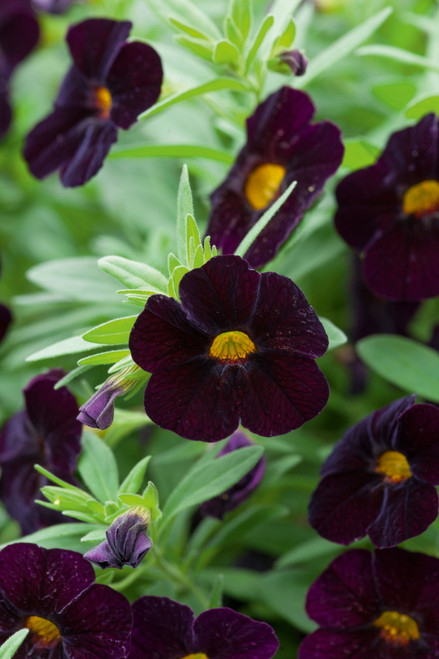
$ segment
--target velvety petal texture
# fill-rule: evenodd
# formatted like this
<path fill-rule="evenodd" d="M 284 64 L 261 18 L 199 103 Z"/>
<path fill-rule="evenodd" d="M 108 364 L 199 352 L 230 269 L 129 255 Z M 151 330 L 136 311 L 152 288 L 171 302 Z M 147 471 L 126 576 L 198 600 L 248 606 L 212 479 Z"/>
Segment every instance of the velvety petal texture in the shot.
<path fill-rule="evenodd" d="M 436 659 L 439 646 L 439 629 L 437 612 L 439 599 L 439 559 L 421 554 L 398 549 L 377 550 L 373 553 L 361 549 L 349 551 L 336 558 L 311 587 L 307 595 L 306 609 L 310 618 L 322 627 L 307 637 L 299 648 L 298 659 L 380 659 Z"/>
<path fill-rule="evenodd" d="M 339 129 L 330 122 L 310 124 L 315 108 L 309 97 L 303 92 L 284 86 L 265 100 L 247 121 L 247 143 L 239 154 L 225 181 L 211 194 L 212 208 L 207 232 L 212 238 L 212 242 L 226 254 L 233 253 L 242 239 L 275 199 L 282 194 L 292 181 L 297 181 L 296 187 L 281 208 L 251 246 L 245 257 L 253 267 L 259 268 L 271 260 L 299 222 L 304 212 L 322 190 L 326 180 L 336 172 L 342 160 L 343 148 Z M 266 202 L 255 203 L 248 188 L 260 187 L 261 181 L 267 188 Z M 258 171 L 263 173 L 256 187 L 252 182 L 252 176 Z M 305 66 L 304 61 L 296 63 L 299 68 Z M 273 171 L 277 172 L 273 181 L 271 175 Z"/>
<path fill-rule="evenodd" d="M 122 659 L 128 656 L 132 618 L 130 606 L 125 597 L 111 588 L 94 584 L 94 573 L 90 564 L 78 552 L 56 549 L 47 550 L 29 543 L 22 543 L 8 546 L 0 552 L 0 641 L 3 642 L 18 630 L 27 627 L 31 631 L 15 655 L 18 659 L 29 657 L 83 659 L 93 659 L 97 657 L 107 657 L 113 659 Z M 39 622 L 41 620 L 51 623 L 51 630 L 43 634 Z"/>
<path fill-rule="evenodd" d="M 265 473 L 266 461 L 264 455 L 255 466 L 239 481 L 233 486 L 216 497 L 207 501 L 202 504 L 201 509 L 202 514 L 208 516 L 222 519 L 226 513 L 232 511 L 248 498 L 257 487 L 261 481 Z M 218 454 L 217 458 L 240 449 L 254 444 L 243 432 L 238 430 L 231 437 L 222 450 Z"/>
<path fill-rule="evenodd" d="M 255 621 L 226 607 L 213 609 L 204 612 L 195 619 L 192 611 L 189 607 L 164 597 L 145 596 L 133 603 L 133 618 L 132 646 L 129 659 L 178 659 L 199 653 L 207 655 L 209 659 L 270 659 L 274 656 L 279 644 L 272 628 L 266 623 Z"/>
<path fill-rule="evenodd" d="M 351 173 L 340 182 L 336 192 L 338 207 L 335 219 L 335 227 L 346 242 L 364 256 L 362 263 L 365 283 L 375 295 L 391 300 L 415 301 L 439 295 L 439 269 L 437 255 L 439 247 L 439 142 L 438 119 L 435 114 L 428 114 L 416 125 L 394 133 L 390 138 L 381 156 L 374 165 Z"/>
<path fill-rule="evenodd" d="M 0 482 L 0 497 L 10 515 L 20 523 L 23 534 L 28 534 L 44 526 L 66 520 L 61 514 L 43 507 L 35 503 L 35 499 L 40 498 L 40 490 L 48 481 L 34 469 L 34 464 L 40 464 L 64 480 L 72 482 L 81 447 L 80 441 L 82 430 L 81 424 L 77 421 L 78 407 L 74 397 L 65 386 L 55 390 L 54 386 L 63 375 L 63 371 L 53 370 L 45 374 L 34 377 L 24 390 L 25 409 L 12 417 L 4 426 L 0 434 L 0 463 L 2 472 Z"/>
<path fill-rule="evenodd" d="M 322 479 L 312 496 L 309 508 L 309 521 L 319 534 L 335 543 L 348 544 L 367 535 L 377 547 L 392 547 L 409 538 L 423 533 L 437 518 L 439 505 L 436 487 L 439 483 L 439 408 L 429 404 L 414 404 L 414 396 L 407 396 L 377 411 L 349 430 L 338 444 L 322 466 Z"/>
<path fill-rule="evenodd" d="M 132 24 L 128 21 L 115 21 L 110 19 L 92 18 L 71 27 L 66 38 L 74 62 L 62 84 L 52 113 L 32 130 L 27 137 L 24 152 L 30 171 L 38 178 L 42 178 L 59 169 L 62 183 L 66 188 L 83 185 L 99 171 L 112 145 L 117 139 L 118 128 L 127 129 L 135 122 L 139 114 L 152 105 L 159 97 L 163 75 L 160 57 L 152 47 L 140 42 L 126 43 Z"/>
<path fill-rule="evenodd" d="M 157 425 L 174 431 L 184 437 L 208 442 L 223 439 L 234 432 L 240 424 L 258 434 L 269 436 L 286 433 L 317 415 L 326 404 L 329 392 L 326 380 L 313 359 L 324 354 L 328 344 L 327 336 L 317 316 L 298 287 L 287 278 L 273 273 L 260 274 L 239 257 L 228 255 L 213 258 L 200 268 L 192 270 L 183 277 L 179 290 L 181 303 L 162 295 L 152 295 L 133 327 L 130 337 L 130 348 L 133 359 L 139 367 L 152 373 L 145 392 L 145 411 Z"/>

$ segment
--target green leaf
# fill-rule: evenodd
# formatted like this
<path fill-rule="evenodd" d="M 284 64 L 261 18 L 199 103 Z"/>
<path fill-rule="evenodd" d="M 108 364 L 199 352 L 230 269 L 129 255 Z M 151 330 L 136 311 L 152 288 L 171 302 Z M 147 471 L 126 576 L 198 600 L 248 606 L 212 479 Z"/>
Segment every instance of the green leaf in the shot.
<path fill-rule="evenodd" d="M 213 54 L 214 48 L 212 43 L 205 40 L 182 36 L 176 36 L 175 39 L 177 43 L 184 47 L 203 59 L 211 62 Z"/>
<path fill-rule="evenodd" d="M 193 258 L 191 258 L 191 239 L 193 239 L 193 254 L 201 243 L 201 239 L 199 230 L 196 222 L 192 214 L 188 214 L 186 218 L 186 257 L 188 266 L 192 267 Z"/>
<path fill-rule="evenodd" d="M 181 172 L 177 198 L 177 250 L 178 260 L 175 256 L 174 258 L 172 271 L 180 264 L 187 264 L 187 219 L 188 215 L 194 216 L 193 201 L 187 165 L 184 165 Z"/>
<path fill-rule="evenodd" d="M 90 490 L 98 499 L 104 503 L 109 500 L 116 500 L 118 489 L 118 472 L 116 460 L 111 450 L 95 433 L 85 431 L 82 437 L 82 450 L 78 464 L 79 473 L 87 486 Z"/>
<path fill-rule="evenodd" d="M 179 266 L 182 265 L 178 258 L 172 253 L 168 253 L 168 267 L 169 275 L 171 276 L 174 269 Z M 184 233 L 183 231 L 182 238 L 182 244 L 183 252 L 185 251 L 184 246 Z"/>
<path fill-rule="evenodd" d="M 426 114 L 433 112 L 436 114 L 439 114 L 439 95 L 432 95 L 417 101 L 408 108 L 405 114 L 407 118 L 414 119 L 420 119 Z"/>
<path fill-rule="evenodd" d="M 439 354 L 435 350 L 408 338 L 391 335 L 373 335 L 360 340 L 356 345 L 356 350 L 363 361 L 373 370 L 386 380 L 410 393 L 415 393 L 429 400 L 439 403 Z"/>
<path fill-rule="evenodd" d="M 106 525 L 101 525 L 100 527 L 88 532 L 87 534 L 80 538 L 80 542 L 91 542 L 95 543 L 97 542 L 101 542 L 105 540 L 107 527 Z"/>
<path fill-rule="evenodd" d="M 90 365 L 113 364 L 123 358 L 130 355 L 130 350 L 111 350 L 104 352 L 98 353 L 78 360 L 78 363 L 80 366 L 85 365 Z"/>
<path fill-rule="evenodd" d="M 158 270 L 146 264 L 117 256 L 106 256 L 98 260 L 99 267 L 105 272 L 109 274 L 130 288 L 145 288 L 149 286 L 162 292 L 166 292 L 167 278 Z"/>
<path fill-rule="evenodd" d="M 80 365 L 68 373 L 62 378 L 54 385 L 54 389 L 56 390 L 68 384 L 75 379 L 79 377 L 84 373 L 90 369 L 91 365 Z"/>
<path fill-rule="evenodd" d="M 220 41 L 215 45 L 215 49 L 213 55 L 213 61 L 218 64 L 231 64 L 237 67 L 239 60 L 239 52 L 237 48 L 234 44 L 229 41 L 224 39 Z"/>
<path fill-rule="evenodd" d="M 176 298 L 175 299 L 179 300 L 179 285 L 183 276 L 190 270 L 185 266 L 179 266 L 174 269 L 172 276 L 172 282 L 171 280 L 173 290 L 176 293 L 172 296 Z"/>
<path fill-rule="evenodd" d="M 48 359 L 58 358 L 61 356 L 85 352 L 89 352 L 97 348 L 101 348 L 101 344 L 88 342 L 79 336 L 74 336 L 51 345 L 36 352 L 26 358 L 26 362 L 31 362 L 40 361 Z"/>
<path fill-rule="evenodd" d="M 243 511 L 235 517 L 228 521 L 223 523 L 219 530 L 207 545 L 207 547 L 215 547 L 219 549 L 228 544 L 240 543 L 245 534 L 257 527 L 262 525 L 268 521 L 285 517 L 289 511 L 285 506 L 279 505 L 256 505 Z"/>
<path fill-rule="evenodd" d="M 117 494 L 126 493 L 137 493 L 141 486 L 144 478 L 146 469 L 151 458 L 151 456 L 147 456 L 139 461 L 131 470 L 120 486 Z"/>
<path fill-rule="evenodd" d="M 320 537 L 315 537 L 310 540 L 307 540 L 297 545 L 291 550 L 279 558 L 276 564 L 278 568 L 289 567 L 316 560 L 333 553 L 338 553 L 338 546 L 332 542 Z"/>
<path fill-rule="evenodd" d="M 201 145 L 191 144 L 159 145 L 131 145 L 115 147 L 111 152 L 108 157 L 113 159 L 122 158 L 137 158 L 156 157 L 179 158 L 201 158 L 230 164 L 234 161 L 234 157 L 229 153 L 225 151 Z"/>
<path fill-rule="evenodd" d="M 209 608 L 215 608 L 222 607 L 223 599 L 223 589 L 224 579 L 222 574 L 219 574 L 216 578 L 212 587 L 211 593 L 209 597 Z"/>
<path fill-rule="evenodd" d="M 19 630 L 10 636 L 0 647 L 0 659 L 12 659 L 22 643 L 26 637 L 30 630 L 28 628 L 24 628 Z"/>
<path fill-rule="evenodd" d="M 312 80 L 326 71 L 333 68 L 336 63 L 355 49 L 375 32 L 389 16 L 393 10 L 391 7 L 387 7 L 358 26 L 353 29 L 321 52 L 314 58 L 310 61 L 305 75 L 295 81 L 297 87 L 304 87 Z"/>
<path fill-rule="evenodd" d="M 144 412 L 128 410 L 116 408 L 112 425 L 106 432 L 105 436 L 106 444 L 111 447 L 113 447 L 123 439 L 144 426 L 152 423 Z M 147 375 L 145 372 L 139 383 L 139 389 L 146 384 Z"/>
<path fill-rule="evenodd" d="M 342 165 L 352 170 L 363 168 L 369 166 L 375 162 L 380 151 L 381 150 L 364 140 L 354 140 L 345 142 L 345 150 Z"/>
<path fill-rule="evenodd" d="M 216 26 L 206 13 L 201 10 L 199 6 L 189 0 L 168 0 L 164 4 L 162 0 L 150 0 L 150 2 L 162 16 L 165 9 L 168 18 L 171 11 L 171 15 L 177 17 L 186 24 L 197 26 L 201 33 L 206 34 L 216 40 L 219 36 L 219 32 Z"/>
<path fill-rule="evenodd" d="M 415 66 L 439 72 L 439 64 L 437 61 L 415 54 L 403 49 L 392 46 L 384 45 L 371 45 L 369 46 L 365 46 L 358 50 L 356 54 L 362 56 L 377 56 L 387 58 Z"/>
<path fill-rule="evenodd" d="M 52 540 L 63 537 L 73 537 L 82 535 L 90 530 L 89 524 L 81 523 L 61 523 L 39 530 L 33 533 L 14 540 L 1 546 L 3 547 L 7 544 L 11 544 L 17 542 L 26 542 L 44 545 L 46 541 Z"/>
<path fill-rule="evenodd" d="M 235 91 L 248 91 L 248 85 L 243 82 L 229 78 L 216 78 L 216 79 L 175 94 L 160 102 L 154 105 L 139 116 L 139 120 L 145 119 L 159 113 L 177 103 L 211 92 L 227 89 Z"/>
<path fill-rule="evenodd" d="M 293 42 L 295 37 L 296 30 L 294 21 L 291 18 L 288 22 L 286 27 L 283 32 L 274 42 L 272 47 L 271 56 L 277 55 L 279 53 L 289 49 Z"/>
<path fill-rule="evenodd" d="M 180 512 L 190 507 L 198 504 L 222 493 L 238 481 L 254 467 L 263 454 L 263 448 L 259 446 L 253 446 L 244 448 L 219 458 L 212 457 L 208 463 L 204 460 L 196 463 L 176 487 L 167 500 L 163 511 L 164 521 L 162 528 Z"/>
<path fill-rule="evenodd" d="M 332 350 L 346 343 L 347 341 L 347 337 L 343 331 L 336 326 L 333 322 L 328 319 L 323 317 L 318 317 L 323 326 L 328 336 L 329 344 L 328 351 Z"/>
<path fill-rule="evenodd" d="M 170 23 L 176 27 L 190 36 L 199 39 L 203 39 L 209 42 L 211 40 L 210 37 L 197 29 L 178 20 L 170 16 L 169 18 Z"/>
<path fill-rule="evenodd" d="M 224 32 L 227 40 L 233 44 L 236 47 L 238 55 L 238 60 L 243 44 L 243 37 L 240 31 L 237 27 L 231 15 L 230 14 L 225 17 L 224 24 Z"/>
<path fill-rule="evenodd" d="M 114 319 L 101 324 L 83 334 L 82 337 L 85 341 L 102 344 L 107 344 L 111 345 L 116 344 L 127 343 L 129 338 L 130 333 L 133 326 L 139 315 L 135 315 Z"/>
<path fill-rule="evenodd" d="M 250 230 L 244 237 L 243 239 L 236 249 L 235 254 L 239 256 L 244 257 L 245 254 L 259 235 L 290 195 L 298 182 L 293 181 L 284 192 L 268 209 Z"/>
<path fill-rule="evenodd" d="M 252 20 L 252 8 L 253 6 L 251 0 L 232 0 L 231 5 L 231 17 L 234 24 L 241 33 L 243 40 L 245 41 L 250 31 Z"/>
<path fill-rule="evenodd" d="M 304 632 L 309 633 L 317 627 L 308 617 L 305 611 L 305 598 L 310 585 L 318 575 L 319 568 L 318 563 L 313 570 L 300 570 L 296 571 L 290 570 L 274 571 L 260 576 L 256 585 L 257 590 L 255 596 L 291 624 Z"/>
<path fill-rule="evenodd" d="M 405 81 L 398 81 L 385 84 L 375 85 L 372 90 L 375 96 L 394 110 L 402 110 L 407 107 L 408 104 L 416 92 L 416 87 L 413 83 Z"/>
<path fill-rule="evenodd" d="M 257 32 L 255 36 L 246 58 L 245 71 L 248 72 L 255 58 L 257 53 L 265 38 L 274 23 L 274 17 L 271 15 L 267 15 L 264 19 Z"/>

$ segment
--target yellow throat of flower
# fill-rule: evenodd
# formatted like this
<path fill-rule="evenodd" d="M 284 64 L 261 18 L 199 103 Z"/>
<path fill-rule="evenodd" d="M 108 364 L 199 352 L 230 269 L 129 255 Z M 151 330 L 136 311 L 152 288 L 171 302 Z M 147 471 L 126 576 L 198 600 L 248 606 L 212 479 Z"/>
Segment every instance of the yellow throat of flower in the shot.
<path fill-rule="evenodd" d="M 411 470 L 406 457 L 400 452 L 391 450 L 383 453 L 378 459 L 376 465 L 376 472 L 385 475 L 385 482 L 396 483 L 406 480 L 411 477 Z"/>
<path fill-rule="evenodd" d="M 265 163 L 258 166 L 251 172 L 246 181 L 244 191 L 247 200 L 252 207 L 256 210 L 260 210 L 266 207 L 278 194 L 280 185 L 285 175 L 286 171 L 285 167 L 278 164 L 270 163 Z"/>
<path fill-rule="evenodd" d="M 49 620 L 38 616 L 31 616 L 26 619 L 24 626 L 30 630 L 30 636 L 33 644 L 38 647 L 43 648 L 54 648 L 60 639 L 61 641 L 61 635 L 58 627 Z"/>
<path fill-rule="evenodd" d="M 106 87 L 98 86 L 94 91 L 94 101 L 96 106 L 99 111 L 100 118 L 105 119 L 109 118 L 112 106 L 112 99 L 110 91 Z"/>
<path fill-rule="evenodd" d="M 407 646 L 411 641 L 420 639 L 420 632 L 416 621 L 409 616 L 396 611 L 385 611 L 380 616 L 373 624 L 376 627 L 380 628 L 380 636 L 388 643 L 395 646 Z"/>
<path fill-rule="evenodd" d="M 425 180 L 407 189 L 403 197 L 403 212 L 406 214 L 414 214 L 418 219 L 435 211 L 439 210 L 439 182 L 435 180 Z"/>
<path fill-rule="evenodd" d="M 238 331 L 230 331 L 218 335 L 212 342 L 209 353 L 210 357 L 224 363 L 235 363 L 245 361 L 248 355 L 256 352 L 256 347 L 252 340 L 244 332 Z"/>
<path fill-rule="evenodd" d="M 207 655 L 203 653 L 194 653 L 196 654 L 191 654 L 187 655 L 181 659 L 208 659 Z"/>

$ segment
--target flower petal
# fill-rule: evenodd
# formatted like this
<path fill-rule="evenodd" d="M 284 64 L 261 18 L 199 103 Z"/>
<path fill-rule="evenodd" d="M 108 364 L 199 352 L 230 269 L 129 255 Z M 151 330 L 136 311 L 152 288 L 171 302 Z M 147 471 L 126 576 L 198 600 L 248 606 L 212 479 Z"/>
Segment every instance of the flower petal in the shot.
<path fill-rule="evenodd" d="M 40 33 L 38 22 L 29 2 L 22 0 L 2 0 L 0 10 L 0 48 L 2 56 L 2 64 L 1 62 L 2 75 L 8 79 L 14 68 L 33 50 L 38 41 Z"/>
<path fill-rule="evenodd" d="M 342 659 L 372 659 L 392 659 L 383 644 L 377 644 L 378 632 L 376 628 L 365 629 L 361 629 L 353 631 L 338 631 L 334 629 L 320 629 L 307 636 L 299 648 L 298 659 Z"/>
<path fill-rule="evenodd" d="M 436 406 L 428 404 L 416 404 L 407 409 L 400 417 L 398 427 L 398 434 L 394 443 L 394 448 L 405 455 L 409 463 L 412 474 L 418 478 L 434 485 L 439 485 L 439 410 Z"/>

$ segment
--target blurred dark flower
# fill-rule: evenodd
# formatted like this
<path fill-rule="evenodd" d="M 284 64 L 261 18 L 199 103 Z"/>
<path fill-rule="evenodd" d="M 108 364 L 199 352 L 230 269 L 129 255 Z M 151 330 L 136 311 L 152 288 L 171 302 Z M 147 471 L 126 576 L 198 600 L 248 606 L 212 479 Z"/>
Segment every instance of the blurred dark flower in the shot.
<path fill-rule="evenodd" d="M 133 618 L 132 645 L 129 659 L 203 659 L 271 659 L 275 654 L 279 644 L 273 629 L 267 623 L 255 621 L 228 608 L 217 608 L 204 611 L 194 620 L 194 613 L 189 607 L 164 597 L 145 596 L 133 603 Z"/>
<path fill-rule="evenodd" d="M 67 187 L 82 185 L 95 175 L 100 168 L 111 146 L 117 139 L 118 128 L 128 129 L 136 120 L 138 115 L 153 104 L 159 96 L 163 77 L 160 57 L 151 46 L 140 42 L 125 42 L 133 25 L 127 21 L 119 22 L 108 19 L 89 19 L 70 28 L 66 38 L 74 62 L 62 84 L 56 100 L 54 112 L 36 126 L 27 137 L 24 154 L 33 175 L 40 179 L 60 168 L 61 183 Z"/>
<path fill-rule="evenodd" d="M 308 64 L 308 60 L 301 51 L 294 49 L 290 51 L 284 51 L 278 55 L 279 59 L 288 66 L 293 74 L 297 76 L 301 76 L 305 74 Z"/>
<path fill-rule="evenodd" d="M 216 256 L 203 266 L 185 274 L 179 286 L 180 303 L 163 295 L 152 295 L 131 331 L 129 344 L 133 359 L 142 369 L 152 373 L 145 392 L 145 411 L 157 425 L 174 431 L 183 437 L 210 442 L 225 438 L 236 430 L 240 421 L 253 432 L 266 436 L 282 434 L 298 427 L 321 412 L 328 399 L 328 384 L 314 360 L 326 351 L 328 343 L 326 334 L 317 316 L 298 287 L 289 279 L 274 273 L 260 274 L 238 256 Z"/>
<path fill-rule="evenodd" d="M 80 451 L 81 424 L 77 421 L 78 407 L 74 397 L 65 386 L 55 390 L 54 386 L 60 379 L 64 375 L 62 371 L 52 370 L 46 374 L 37 376 L 31 380 L 24 390 L 25 409 L 14 416 L 5 424 L 0 434 L 0 463 L 1 467 L 0 496 L 9 514 L 20 523 L 23 534 L 28 534 L 42 527 L 67 520 L 59 512 L 47 509 L 33 502 L 40 496 L 40 488 L 47 484 L 47 480 L 33 468 L 38 463 L 65 481 L 73 482 L 72 475 L 75 469 Z"/>
<path fill-rule="evenodd" d="M 8 131 L 12 118 L 12 113 L 9 101 L 9 80 L 15 68 L 35 47 L 39 38 L 39 26 L 29 0 L 1 0 L 0 5 L 0 138 Z"/>
<path fill-rule="evenodd" d="M 296 226 L 304 213 L 321 190 L 329 177 L 334 174 L 342 160 L 343 150 L 339 129 L 330 122 L 310 124 L 315 109 L 309 97 L 303 92 L 284 86 L 265 100 L 247 121 L 247 143 L 239 154 L 225 181 L 211 194 L 212 209 L 206 234 L 212 236 L 212 242 L 227 254 L 233 253 L 243 238 L 267 209 L 293 181 L 297 181 L 297 185 L 287 200 L 247 251 L 245 257 L 253 267 L 258 268 L 271 260 Z"/>
<path fill-rule="evenodd" d="M 0 642 L 2 643 L 18 630 L 28 628 L 30 632 L 14 656 L 16 659 L 35 658 L 47 659 L 64 658 L 78 659 L 98 657 L 108 659 L 121 659 L 127 657 L 130 645 L 130 635 L 132 616 L 129 603 L 124 596 L 107 586 L 95 584 L 94 568 L 79 553 L 60 549 L 45 549 L 29 543 L 20 543 L 7 546 L 0 553 Z"/>
<path fill-rule="evenodd" d="M 264 475 L 266 464 L 266 460 L 264 455 L 255 466 L 246 475 L 230 488 L 218 496 L 203 503 L 201 507 L 201 511 L 203 515 L 214 517 L 222 520 L 225 514 L 233 510 L 246 500 L 258 486 Z M 224 447 L 218 454 L 217 458 L 245 447 L 253 446 L 254 444 L 243 432 L 238 430 L 230 438 Z"/>
<path fill-rule="evenodd" d="M 114 520 L 106 532 L 106 540 L 86 553 L 84 557 L 102 568 L 121 568 L 125 565 L 129 565 L 134 568 L 138 566 L 152 545 L 147 533 L 150 518 L 149 511 L 139 506 L 122 513 Z"/>
<path fill-rule="evenodd" d="M 372 553 L 362 549 L 349 551 L 336 558 L 311 587 L 308 593 L 306 605 L 307 614 L 322 627 L 308 636 L 299 648 L 298 659 L 383 659 L 436 659 L 439 655 L 439 560 L 435 557 L 394 548 L 379 550 Z"/>
<path fill-rule="evenodd" d="M 54 14 L 61 14 L 65 12 L 70 6 L 74 0 L 32 0 L 34 7 L 38 10 L 42 10 Z"/>
<path fill-rule="evenodd" d="M 136 384 L 135 380 L 126 377 L 134 371 L 133 367 L 128 367 L 109 377 L 93 396 L 80 407 L 79 411 L 78 420 L 82 423 L 92 428 L 96 428 L 102 430 L 109 428 L 113 421 L 115 399 L 120 396 L 125 394 Z"/>
<path fill-rule="evenodd" d="M 382 154 L 375 164 L 350 174 L 341 181 L 337 188 L 338 209 L 335 218 L 336 227 L 343 239 L 364 256 L 362 264 L 366 284 L 374 294 L 392 300 L 419 300 L 439 295 L 439 196 L 438 119 L 434 114 L 428 114 L 416 125 L 394 133 L 390 138 Z"/>
<path fill-rule="evenodd" d="M 439 483 L 439 408 L 430 404 L 414 404 L 415 396 L 408 396 L 392 403 L 370 415 L 347 431 L 323 465 L 321 470 L 322 480 L 312 496 L 309 508 L 309 523 L 324 537 L 334 542 L 348 544 L 367 535 L 377 547 L 395 546 L 408 538 L 421 534 L 438 516 L 438 494 L 436 488 Z"/>
<path fill-rule="evenodd" d="M 0 343 L 4 338 L 8 330 L 9 326 L 12 321 L 12 315 L 10 309 L 5 305 L 0 303 Z"/>

